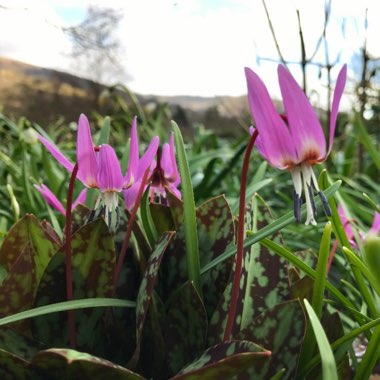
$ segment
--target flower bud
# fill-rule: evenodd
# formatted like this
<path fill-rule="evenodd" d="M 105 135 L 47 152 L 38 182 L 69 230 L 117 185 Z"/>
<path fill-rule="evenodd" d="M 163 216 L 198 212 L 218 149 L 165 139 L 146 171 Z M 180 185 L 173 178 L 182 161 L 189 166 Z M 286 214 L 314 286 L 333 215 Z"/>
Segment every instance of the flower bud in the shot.
<path fill-rule="evenodd" d="M 32 128 L 27 128 L 23 130 L 22 135 L 24 141 L 28 144 L 32 145 L 36 144 L 39 140 L 38 139 L 38 135 L 36 131 Z"/>

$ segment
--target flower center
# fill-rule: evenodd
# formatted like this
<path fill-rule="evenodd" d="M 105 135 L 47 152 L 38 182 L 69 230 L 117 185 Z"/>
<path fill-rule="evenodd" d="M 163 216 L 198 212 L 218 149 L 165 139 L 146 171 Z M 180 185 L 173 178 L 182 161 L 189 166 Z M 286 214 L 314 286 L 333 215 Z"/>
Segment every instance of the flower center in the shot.
<path fill-rule="evenodd" d="M 294 214 L 296 220 L 299 224 L 301 220 L 302 188 L 304 188 L 306 205 L 307 217 L 305 224 L 309 224 L 316 225 L 316 207 L 314 201 L 314 197 L 313 186 L 318 194 L 322 202 L 323 207 L 327 215 L 331 217 L 331 210 L 327 200 L 323 192 L 319 188 L 318 183 L 312 168 L 311 164 L 303 162 L 299 165 L 294 167 L 290 170 L 292 176 L 294 187 Z"/>

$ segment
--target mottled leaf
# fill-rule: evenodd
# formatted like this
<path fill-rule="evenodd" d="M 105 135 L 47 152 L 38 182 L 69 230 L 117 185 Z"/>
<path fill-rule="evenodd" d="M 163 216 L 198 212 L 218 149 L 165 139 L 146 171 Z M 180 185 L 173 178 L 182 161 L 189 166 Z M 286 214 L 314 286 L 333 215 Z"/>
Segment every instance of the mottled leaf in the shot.
<path fill-rule="evenodd" d="M 253 319 L 266 310 L 288 299 L 290 295 L 286 261 L 258 244 L 255 244 L 244 250 L 244 258 L 240 280 L 240 290 L 235 319 L 232 330 L 233 336 L 246 327 L 251 323 Z M 211 319 L 208 340 L 208 344 L 214 344 L 223 339 L 225 326 L 231 301 L 232 286 L 235 268 L 235 264 L 226 287 L 217 307 Z M 272 217 L 269 208 L 261 198 L 256 194 L 253 198 L 251 203 L 247 205 L 245 219 L 246 229 L 254 232 L 261 229 L 272 221 Z M 278 231 L 272 238 L 278 241 L 282 241 L 281 235 Z"/>
<path fill-rule="evenodd" d="M 69 349 L 49 349 L 38 353 L 31 361 L 31 367 L 38 371 L 42 375 L 51 380 L 63 380 L 67 379 L 74 380 L 101 380 L 105 379 L 110 380 L 141 380 L 145 379 L 138 374 L 123 367 L 117 365 L 109 361 L 84 353 Z"/>
<path fill-rule="evenodd" d="M 167 309 L 167 316 L 164 322 L 164 335 L 168 356 L 169 366 L 172 373 L 176 373 L 188 363 L 192 361 L 201 354 L 205 348 L 207 331 L 207 315 L 202 301 L 194 286 L 191 282 L 187 282 L 176 291 L 166 305 Z"/>
<path fill-rule="evenodd" d="M 25 360 L 7 351 L 0 349 L 0 378 L 3 380 L 26 380 L 31 378 L 28 375 L 29 372 L 28 367 L 28 362 Z"/>
<path fill-rule="evenodd" d="M 23 359 L 27 360 L 34 356 L 39 350 L 46 348 L 41 342 L 35 341 L 30 338 L 30 337 L 23 334 L 12 328 L 8 327 L 2 327 L 0 330 L 0 349 L 8 351 L 17 356 Z"/>
<path fill-rule="evenodd" d="M 33 303 L 37 289 L 44 271 L 50 260 L 58 248 L 56 237 L 52 237 L 51 229 L 46 222 L 42 225 L 35 216 L 27 214 L 13 226 L 7 235 L 0 250 L 0 263 L 8 273 L 0 287 L 0 317 L 25 310 L 31 307 Z"/>
<path fill-rule="evenodd" d="M 198 232 L 201 268 L 203 267 L 224 252 L 226 248 L 234 239 L 234 219 L 229 205 L 225 197 L 222 195 L 211 199 L 199 206 L 196 211 L 198 224 Z M 215 309 L 222 295 L 232 269 L 233 262 L 233 258 L 231 257 L 216 266 L 202 275 L 201 279 L 202 283 L 204 303 L 207 311 L 210 316 Z"/>
<path fill-rule="evenodd" d="M 196 210 L 200 257 L 201 266 L 205 265 L 220 255 L 233 240 L 234 236 L 234 228 L 233 217 L 229 206 L 224 196 L 213 198 L 199 206 Z M 187 281 L 187 272 L 185 252 L 184 235 L 182 225 L 179 225 L 176 236 L 171 243 L 168 250 L 168 254 L 164 257 L 161 269 L 162 275 L 160 278 L 160 294 L 163 299 L 169 299 L 172 291 Z M 201 280 L 203 288 L 203 292 L 204 304 L 209 316 L 215 308 L 222 294 L 227 282 L 232 266 L 232 258 L 225 261 L 206 273 L 202 275 Z M 178 219 L 176 223 L 180 223 L 180 209 L 177 205 L 174 219 Z"/>
<path fill-rule="evenodd" d="M 306 322 L 303 308 L 298 300 L 294 300 L 279 304 L 272 308 L 267 310 L 251 322 L 249 326 L 237 334 L 234 338 L 253 341 L 257 344 L 266 348 L 272 352 L 270 360 L 263 365 L 253 367 L 240 379 L 249 379 L 253 378 L 268 379 L 282 369 L 286 370 L 282 378 L 285 379 L 294 378 L 300 352 L 305 332 Z"/>
<path fill-rule="evenodd" d="M 140 354 L 142 333 L 145 321 L 150 304 L 162 258 L 171 240 L 175 233 L 173 232 L 166 232 L 161 238 L 154 250 L 147 263 L 146 269 L 140 285 L 136 303 L 136 349 L 129 363 L 129 367 L 134 367 L 137 363 Z"/>
<path fill-rule="evenodd" d="M 113 277 L 115 265 L 115 257 L 113 237 L 109 232 L 106 224 L 102 219 L 98 219 L 77 230 L 72 237 L 72 267 L 74 299 L 81 299 L 89 297 L 112 297 L 113 285 Z M 43 276 L 36 297 L 35 307 L 66 301 L 66 272 L 64 247 L 62 247 L 52 259 Z M 67 345 L 67 313 L 56 313 L 38 317 L 33 320 L 34 332 L 38 338 L 54 346 Z M 96 335 L 94 331 L 99 332 L 99 327 L 104 313 L 103 309 L 86 309 L 75 311 L 75 317 L 77 324 L 77 346 L 88 349 L 95 347 Z"/>
<path fill-rule="evenodd" d="M 230 379 L 251 367 L 255 365 L 259 366 L 265 364 L 268 360 L 271 353 L 251 342 L 243 341 L 227 341 L 227 342 L 219 344 L 208 349 L 197 359 L 178 373 L 172 380 L 187 380 L 200 379 L 204 380 L 225 379 Z"/>

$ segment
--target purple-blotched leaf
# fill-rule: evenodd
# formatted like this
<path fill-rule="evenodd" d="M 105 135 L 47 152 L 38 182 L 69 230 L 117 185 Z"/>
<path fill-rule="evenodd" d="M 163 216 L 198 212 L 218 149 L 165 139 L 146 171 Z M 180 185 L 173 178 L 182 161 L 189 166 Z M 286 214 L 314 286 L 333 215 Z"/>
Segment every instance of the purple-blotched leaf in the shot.
<path fill-rule="evenodd" d="M 232 335 L 234 336 L 241 330 L 248 326 L 252 320 L 264 311 L 284 301 L 289 299 L 290 295 L 286 261 L 277 255 L 269 251 L 265 247 L 255 244 L 244 250 L 244 257 L 240 281 L 240 289 L 235 320 L 232 329 Z M 231 301 L 231 295 L 234 272 L 234 266 L 227 285 L 216 309 L 211 319 L 209 331 L 208 344 L 215 344 L 223 339 L 225 326 Z M 255 193 L 251 203 L 247 205 L 245 219 L 245 229 L 255 232 L 261 229 L 273 220 L 269 209 L 265 202 Z M 271 239 L 282 242 L 281 234 L 277 232 Z"/>
<path fill-rule="evenodd" d="M 201 205 L 196 209 L 197 225 L 199 244 L 200 266 L 204 266 L 224 252 L 228 244 L 233 243 L 234 233 L 234 226 L 233 217 L 229 206 L 224 196 L 220 196 L 211 199 Z M 168 299 L 173 291 L 186 282 L 188 277 L 187 273 L 184 238 L 183 228 L 180 224 L 177 233 L 170 245 L 168 249 L 168 253 L 164 258 L 161 267 L 162 274 L 159 288 L 160 294 L 163 299 Z M 201 276 L 204 304 L 209 315 L 214 310 L 222 294 L 231 271 L 232 263 L 232 258 L 225 261 Z M 180 223 L 180 209 L 177 205 L 174 218 L 176 220 L 175 224 Z"/>
<path fill-rule="evenodd" d="M 145 272 L 141 282 L 137 298 L 136 307 L 136 349 L 129 363 L 129 367 L 134 367 L 137 363 L 140 355 L 142 334 L 145 321 L 152 298 L 153 292 L 161 262 L 164 254 L 165 253 L 170 242 L 175 233 L 173 232 L 166 232 L 162 236 L 150 258 L 149 258 Z"/>
<path fill-rule="evenodd" d="M 111 362 L 88 354 L 69 349 L 49 349 L 38 353 L 31 361 L 31 367 L 43 376 L 52 380 L 63 380 L 67 379 L 74 380 L 101 380 L 105 379 L 110 380 L 143 380 L 144 378 L 138 374 Z"/>
<path fill-rule="evenodd" d="M 265 311 L 254 320 L 252 321 L 250 325 L 236 335 L 235 338 L 253 341 L 261 346 L 265 347 L 272 352 L 271 358 L 263 365 L 252 367 L 243 375 L 238 379 L 249 379 L 254 378 L 265 379 L 269 379 L 282 369 L 286 370 L 282 378 L 287 379 L 294 378 L 300 352 L 306 328 L 306 321 L 302 306 L 298 300 L 285 302 Z"/>
<path fill-rule="evenodd" d="M 240 374 L 255 365 L 259 366 L 265 364 L 270 358 L 270 352 L 251 342 L 234 340 L 219 344 L 208 349 L 192 363 L 183 369 L 174 377 L 170 380 L 185 380 L 200 379 L 204 380 L 223 379 L 228 379 Z"/>
<path fill-rule="evenodd" d="M 163 330 L 165 343 L 168 356 L 169 367 L 172 374 L 176 373 L 188 363 L 192 361 L 201 354 L 205 348 L 208 322 L 206 312 L 202 301 L 192 282 L 187 282 L 176 291 L 166 305 L 167 311 L 167 316 L 164 320 Z"/>
<path fill-rule="evenodd" d="M 50 225 L 46 222 L 40 223 L 34 215 L 27 214 L 12 227 L 8 233 L 0 250 L 0 263 L 8 273 L 0 287 L 0 316 L 2 317 L 28 309 L 32 306 L 40 281 L 45 269 L 59 246 L 57 238 L 54 234 Z"/>
<path fill-rule="evenodd" d="M 113 236 L 109 232 L 104 220 L 98 219 L 77 230 L 72 237 L 72 266 L 74 299 L 80 299 L 96 297 L 112 297 L 113 285 L 113 277 L 115 265 L 115 257 Z M 66 300 L 65 252 L 63 246 L 51 260 L 42 278 L 36 297 L 35 307 L 41 306 Z M 67 345 L 67 313 L 54 313 L 33 319 L 34 335 L 43 341 L 55 346 Z M 99 345 L 96 340 L 98 335 L 94 332 L 100 333 L 104 309 L 86 309 L 74 311 L 77 325 L 77 345 L 83 349 L 96 349 Z"/>

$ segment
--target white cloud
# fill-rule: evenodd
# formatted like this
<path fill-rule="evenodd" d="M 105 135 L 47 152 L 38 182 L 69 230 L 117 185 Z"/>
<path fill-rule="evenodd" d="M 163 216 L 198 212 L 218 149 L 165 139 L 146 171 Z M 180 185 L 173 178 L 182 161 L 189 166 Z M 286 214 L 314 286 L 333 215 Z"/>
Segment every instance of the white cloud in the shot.
<path fill-rule="evenodd" d="M 57 27 L 67 24 L 67 14 L 76 9 L 83 14 L 84 10 L 89 4 L 120 9 L 125 13 L 118 32 L 126 53 L 120 59 L 132 79 L 129 85 L 136 92 L 168 95 L 180 94 L 201 95 L 240 95 L 246 92 L 243 66 L 250 66 L 262 76 L 271 93 L 279 95 L 276 70 L 276 64 L 264 61 L 257 65 L 256 56 L 274 59 L 278 58 L 261 0 L 223 0 L 219 1 L 197 0 L 141 0 L 137 1 L 97 0 L 68 0 L 64 2 L 56 0 L 1 1 L 12 10 L 0 10 L 0 53 L 33 64 L 67 70 L 71 67 L 64 53 L 70 49 L 69 41 Z M 300 9 L 307 54 L 311 54 L 322 31 L 324 1 L 266 0 L 281 48 L 286 59 L 297 62 L 300 58 L 300 44 L 297 25 L 296 8 Z M 362 45 L 364 8 L 369 6 L 369 29 L 368 46 L 375 55 L 380 55 L 377 40 L 380 30 L 376 17 L 379 12 L 379 6 L 376 0 L 370 0 L 366 3 L 335 0 L 332 4 L 332 13 L 328 29 L 330 56 L 332 61 L 340 51 L 342 63 L 349 60 L 353 51 Z M 309 88 L 316 88 L 323 94 L 316 68 L 310 68 Z M 297 79 L 301 80 L 299 68 L 293 64 L 291 68 Z M 346 23 L 346 37 L 341 32 L 343 18 Z M 316 58 L 323 62 L 324 54 L 322 48 Z M 333 78 L 337 75 L 338 69 L 334 69 Z"/>

